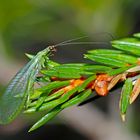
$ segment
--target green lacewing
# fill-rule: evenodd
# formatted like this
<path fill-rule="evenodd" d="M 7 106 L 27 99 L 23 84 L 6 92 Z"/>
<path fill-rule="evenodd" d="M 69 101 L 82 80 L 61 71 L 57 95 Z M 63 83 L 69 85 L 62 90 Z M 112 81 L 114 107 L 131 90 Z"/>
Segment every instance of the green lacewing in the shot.
<path fill-rule="evenodd" d="M 11 81 L 8 86 L 6 90 L 2 96 L 0 98 L 0 124 L 5 124 L 9 123 L 14 120 L 21 111 L 22 110 L 24 106 L 30 91 L 33 87 L 36 76 L 40 70 L 43 66 L 46 60 L 47 61 L 49 59 L 48 57 L 54 48 L 55 47 L 51 46 L 41 51 L 28 62 L 15 76 Z"/>
<path fill-rule="evenodd" d="M 21 111 L 23 108 L 28 98 L 29 94 L 29 93 L 33 87 L 36 76 L 43 66 L 44 68 L 45 64 L 47 64 L 49 60 L 48 56 L 49 56 L 56 46 L 65 45 L 69 44 L 69 42 L 83 38 L 84 37 L 80 37 L 80 38 L 73 39 L 62 42 L 56 45 L 50 46 L 43 50 L 38 53 L 37 54 L 36 56 L 28 55 L 27 53 L 27 55 L 31 60 L 19 71 L 11 81 L 5 91 L 3 95 L 1 95 L 0 100 L 0 124 L 5 124 L 9 123 L 14 120 Z M 53 65 L 52 63 L 51 65 Z"/>

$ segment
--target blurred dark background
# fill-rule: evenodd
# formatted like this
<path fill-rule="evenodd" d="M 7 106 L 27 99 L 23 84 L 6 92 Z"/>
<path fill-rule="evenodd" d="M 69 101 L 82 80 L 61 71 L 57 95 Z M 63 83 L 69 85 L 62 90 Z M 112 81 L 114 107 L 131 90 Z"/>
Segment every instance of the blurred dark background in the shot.
<path fill-rule="evenodd" d="M 64 0 L 24 0 L 20 1 L 16 0 L 0 0 L 0 90 L 2 95 L 3 89 L 12 77 L 28 60 L 24 54 L 29 53 L 34 54 L 49 45 L 56 44 L 61 42 L 67 40 L 83 36 L 89 36 L 81 41 L 85 41 L 102 42 L 100 41 L 108 42 L 113 39 L 116 39 L 122 37 L 127 37 L 137 32 L 140 32 L 140 0 L 101 0 L 103 1 L 95 0 L 72 0 L 68 1 Z M 63 112 L 54 120 L 45 126 L 30 134 L 27 132 L 29 128 L 37 119 L 36 115 L 26 116 L 21 115 L 16 121 L 9 125 L 5 126 L 0 126 L 0 140 L 20 139 L 26 140 L 30 139 L 39 140 L 56 140 L 60 139 L 63 140 L 67 139 L 80 140 L 116 140 L 120 139 L 127 140 L 136 140 L 140 138 L 140 117 L 139 98 L 130 108 L 127 117 L 128 119 L 126 123 L 122 123 L 119 114 L 119 106 L 118 108 L 120 89 L 119 89 L 109 96 L 100 99 L 83 107 L 73 107 Z M 89 49 L 100 48 L 109 48 L 112 46 L 97 44 L 99 45 L 74 45 L 62 46 L 58 48 L 58 51 L 52 59 L 61 63 L 68 62 L 85 62 L 82 55 L 84 53 Z"/>

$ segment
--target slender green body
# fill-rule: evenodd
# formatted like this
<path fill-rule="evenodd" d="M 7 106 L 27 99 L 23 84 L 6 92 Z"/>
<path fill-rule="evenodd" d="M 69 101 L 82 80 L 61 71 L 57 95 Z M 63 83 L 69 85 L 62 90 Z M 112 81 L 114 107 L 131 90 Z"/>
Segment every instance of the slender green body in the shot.
<path fill-rule="evenodd" d="M 5 124 L 9 123 L 16 118 L 16 116 L 20 113 L 24 106 L 30 91 L 33 87 L 34 81 L 36 76 L 40 70 L 44 62 L 45 61 L 43 56 L 47 56 L 50 51 L 50 48 L 48 48 L 40 52 L 34 57 L 33 57 L 31 61 L 26 64 L 16 75 L 11 81 L 8 86 L 6 90 L 2 96 L 0 98 L 0 124 Z"/>

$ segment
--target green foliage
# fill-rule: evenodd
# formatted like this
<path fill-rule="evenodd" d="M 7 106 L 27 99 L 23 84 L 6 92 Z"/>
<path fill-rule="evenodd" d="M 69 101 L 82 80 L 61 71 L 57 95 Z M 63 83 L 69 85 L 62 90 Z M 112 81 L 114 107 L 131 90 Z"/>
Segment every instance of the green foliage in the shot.
<path fill-rule="evenodd" d="M 123 39 L 112 41 L 112 46 L 116 48 L 124 51 L 129 52 L 136 55 L 140 56 L 140 40 L 136 38 L 125 38 Z"/>
<path fill-rule="evenodd" d="M 111 58 L 108 54 L 107 57 L 100 55 L 98 55 L 86 54 L 85 57 L 86 58 L 96 62 L 111 66 L 116 67 L 122 67 L 126 66 L 127 63 L 123 61 L 119 60 L 115 58 Z"/>
<path fill-rule="evenodd" d="M 33 126 L 29 131 L 33 131 L 46 123 L 64 109 L 73 105 L 78 104 L 82 102 L 91 95 L 94 89 L 98 95 L 103 96 L 108 95 L 110 89 L 117 85 L 118 81 L 124 83 L 121 94 L 120 103 L 120 113 L 124 121 L 125 115 L 127 111 L 128 107 L 132 100 L 134 101 L 140 92 L 140 89 L 136 87 L 135 81 L 138 85 L 140 74 L 140 61 L 138 56 L 140 55 L 140 43 L 139 34 L 135 34 L 133 38 L 122 39 L 113 41 L 111 42 L 113 47 L 114 47 L 120 50 L 101 49 L 93 50 L 88 51 L 84 56 L 85 58 L 95 62 L 100 64 L 75 63 L 61 64 L 53 61 L 49 58 L 51 50 L 51 46 L 40 52 L 35 56 L 28 55 L 30 62 L 23 67 L 13 79 L 6 90 L 6 91 L 0 99 L 0 123 L 3 124 L 8 123 L 15 119 L 22 109 L 24 109 L 24 113 L 33 113 L 42 111 L 46 111 L 46 115 L 44 116 L 36 123 Z M 39 82 L 41 86 L 37 88 L 33 86 Z M 38 72 L 42 76 L 38 77 Z"/>
<path fill-rule="evenodd" d="M 123 122 L 124 120 L 125 122 L 125 115 L 129 104 L 130 96 L 132 92 L 132 80 L 131 79 L 127 79 L 125 82 L 123 87 L 122 90 L 120 102 L 120 110 Z"/>

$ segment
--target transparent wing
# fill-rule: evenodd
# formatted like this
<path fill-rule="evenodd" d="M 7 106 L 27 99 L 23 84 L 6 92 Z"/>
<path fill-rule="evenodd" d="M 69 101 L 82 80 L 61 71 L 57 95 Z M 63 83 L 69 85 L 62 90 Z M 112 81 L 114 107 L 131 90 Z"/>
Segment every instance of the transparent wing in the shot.
<path fill-rule="evenodd" d="M 22 68 L 11 81 L 8 86 L 4 94 L 1 96 L 0 101 L 0 123 L 2 124 L 6 124 L 10 122 L 19 114 L 23 107 L 27 97 L 29 89 L 32 87 L 33 82 L 32 81 L 29 87 L 29 80 L 34 81 L 34 80 L 39 68 L 38 61 L 37 62 L 35 57 L 34 59 L 33 59 L 25 65 L 26 66 Z"/>

